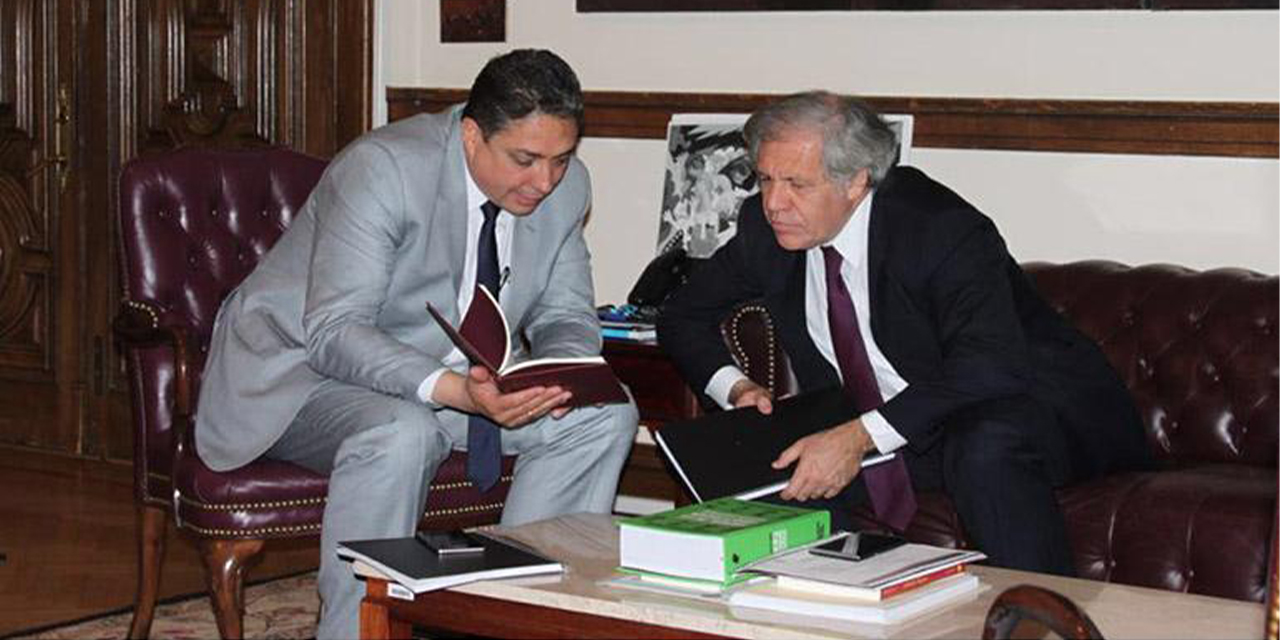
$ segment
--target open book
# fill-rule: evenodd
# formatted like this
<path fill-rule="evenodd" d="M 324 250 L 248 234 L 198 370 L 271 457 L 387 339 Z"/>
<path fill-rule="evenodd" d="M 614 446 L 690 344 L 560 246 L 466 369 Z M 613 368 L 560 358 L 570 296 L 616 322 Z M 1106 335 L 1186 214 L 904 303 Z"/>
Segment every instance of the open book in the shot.
<path fill-rule="evenodd" d="M 606 360 L 599 356 L 544 358 L 512 364 L 509 325 L 499 304 L 484 285 L 477 285 L 468 309 L 459 328 L 455 328 L 428 302 L 428 310 L 452 341 L 473 365 L 483 366 L 491 372 L 499 389 L 508 393 L 535 386 L 559 386 L 573 393 L 568 404 L 574 406 L 628 402 L 628 397 Z"/>

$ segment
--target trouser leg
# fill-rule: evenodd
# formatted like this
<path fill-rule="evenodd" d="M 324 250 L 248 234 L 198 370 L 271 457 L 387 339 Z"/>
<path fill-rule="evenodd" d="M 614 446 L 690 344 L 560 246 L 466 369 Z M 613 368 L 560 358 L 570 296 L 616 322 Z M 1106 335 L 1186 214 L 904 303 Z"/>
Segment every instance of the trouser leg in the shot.
<path fill-rule="evenodd" d="M 359 604 L 364 595 L 364 584 L 353 575 L 350 563 L 336 557 L 337 543 L 350 540 L 411 536 L 420 518 L 430 480 L 451 449 L 451 441 L 431 411 L 422 406 L 364 389 L 336 383 L 324 386 L 310 398 L 284 436 L 267 454 L 271 457 L 293 461 L 330 476 L 321 536 L 321 557 L 318 584 L 322 606 L 317 638 L 358 638 Z"/>
<path fill-rule="evenodd" d="M 632 403 L 575 409 L 559 420 L 549 417 L 520 429 L 503 431 L 503 448 L 505 453 L 517 455 L 515 474 L 502 517 L 502 525 L 514 525 L 574 512 L 610 513 L 615 497 L 619 475 L 634 440 L 639 415 Z"/>
<path fill-rule="evenodd" d="M 1054 440 L 1050 430 L 1057 428 L 1052 413 L 1031 398 L 1021 397 L 988 402 L 947 420 L 943 444 L 943 479 L 965 529 L 976 547 L 988 555 L 991 565 L 1063 575 L 1074 575 L 1074 565 L 1066 532 L 1065 520 L 1054 495 L 1049 469 L 1063 469 L 1065 452 L 1051 450 L 1042 443 Z"/>

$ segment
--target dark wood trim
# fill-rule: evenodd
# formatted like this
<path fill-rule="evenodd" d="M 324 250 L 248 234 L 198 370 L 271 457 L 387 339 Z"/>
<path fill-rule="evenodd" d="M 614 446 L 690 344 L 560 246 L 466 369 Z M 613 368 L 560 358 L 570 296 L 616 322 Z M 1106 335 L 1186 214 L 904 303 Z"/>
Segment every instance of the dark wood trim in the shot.
<path fill-rule="evenodd" d="M 1215 102 L 1050 100 L 869 96 L 865 99 L 882 112 L 915 114 L 914 146 L 927 148 L 1000 149 L 1004 150 L 1277 158 L 1280 154 L 1280 105 L 1273 102 Z M 586 135 L 596 137 L 663 139 L 671 113 L 698 112 L 750 112 L 780 94 L 757 94 L 586 91 L 587 114 Z M 392 121 L 417 113 L 435 111 L 466 99 L 465 89 L 391 87 L 387 89 L 388 115 Z"/>
<path fill-rule="evenodd" d="M 1275 0 L 692 0 L 577 0 L 576 7 L 578 12 L 657 12 L 758 11 L 838 11 L 861 10 L 879 11 L 954 10 L 1160 10 L 1187 9 L 1276 9 L 1280 4 Z"/>

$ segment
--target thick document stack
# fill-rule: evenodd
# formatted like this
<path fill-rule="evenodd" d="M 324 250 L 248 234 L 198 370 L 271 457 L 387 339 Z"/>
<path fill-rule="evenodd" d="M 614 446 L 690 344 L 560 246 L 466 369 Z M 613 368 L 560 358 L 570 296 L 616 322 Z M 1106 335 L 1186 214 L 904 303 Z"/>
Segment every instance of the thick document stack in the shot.
<path fill-rule="evenodd" d="M 476 285 L 472 300 L 459 328 L 455 328 L 429 303 L 426 308 L 451 340 L 473 365 L 483 366 L 491 372 L 497 385 L 503 392 L 508 393 L 535 386 L 559 386 L 573 393 L 568 405 L 577 406 L 628 402 L 628 397 L 609 365 L 599 356 L 544 358 L 517 363 L 510 363 L 511 354 L 509 325 L 501 307 L 485 286 Z"/>
<path fill-rule="evenodd" d="M 713 588 L 723 588 L 745 579 L 738 571 L 754 561 L 825 538 L 829 534 L 830 516 L 826 511 L 725 498 L 645 516 L 620 520 L 620 564 L 623 571 L 690 587 L 699 582 Z"/>
<path fill-rule="evenodd" d="M 561 564 L 519 545 L 481 534 L 477 534 L 484 551 L 469 553 L 438 553 L 414 537 L 341 542 L 336 550 L 340 557 L 363 563 L 413 593 L 420 593 L 481 580 L 560 572 L 564 570 Z"/>
<path fill-rule="evenodd" d="M 773 469 L 770 463 L 798 439 L 848 421 L 860 415 L 853 403 L 840 388 L 831 388 L 775 401 L 772 414 L 766 416 L 753 407 L 711 413 L 691 420 L 667 424 L 655 432 L 655 438 L 664 454 L 695 499 L 701 501 L 730 496 L 748 500 L 780 491 L 793 473 L 793 468 Z M 890 460 L 895 454 L 882 455 L 874 452 L 863 459 L 863 468 Z"/>
<path fill-rule="evenodd" d="M 978 588 L 978 579 L 966 572 L 967 565 L 985 558 L 983 553 L 910 543 L 863 560 L 855 561 L 814 554 L 806 548 L 765 560 L 747 569 L 745 573 L 776 577 L 774 582 L 750 586 L 731 595 L 729 601 L 731 605 L 867 622 L 886 623 L 898 622 L 961 599 Z"/>

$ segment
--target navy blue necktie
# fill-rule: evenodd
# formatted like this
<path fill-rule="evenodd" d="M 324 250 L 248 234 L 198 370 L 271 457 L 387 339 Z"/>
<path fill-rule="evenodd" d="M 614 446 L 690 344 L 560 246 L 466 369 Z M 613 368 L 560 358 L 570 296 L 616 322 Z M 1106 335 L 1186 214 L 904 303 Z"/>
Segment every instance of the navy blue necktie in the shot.
<path fill-rule="evenodd" d="M 883 402 L 858 325 L 856 313 L 851 296 L 840 274 L 843 257 L 834 247 L 823 247 L 826 271 L 829 328 L 845 390 L 854 400 L 860 413 L 864 413 L 879 407 Z M 917 504 L 905 464 L 899 454 L 890 461 L 861 470 L 877 519 L 902 532 L 910 522 L 917 508 Z"/>
<path fill-rule="evenodd" d="M 469 417 L 467 441 L 468 445 L 467 472 L 468 479 L 481 491 L 487 491 L 497 482 L 500 472 L 501 441 L 499 427 L 483 415 L 474 414 Z M 481 207 L 484 217 L 478 242 L 476 273 L 476 284 L 485 286 L 497 299 L 500 277 L 495 229 L 499 206 L 488 200 Z"/>

